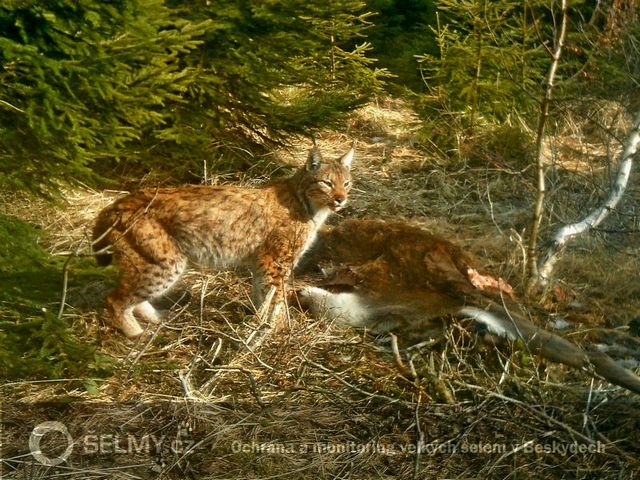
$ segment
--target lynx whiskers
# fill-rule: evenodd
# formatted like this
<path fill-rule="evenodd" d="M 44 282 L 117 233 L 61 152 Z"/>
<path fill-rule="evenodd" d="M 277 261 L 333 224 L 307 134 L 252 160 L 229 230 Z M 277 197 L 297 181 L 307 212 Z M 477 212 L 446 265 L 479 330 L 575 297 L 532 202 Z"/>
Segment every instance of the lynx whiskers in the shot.
<path fill-rule="evenodd" d="M 128 337 L 137 337 L 144 331 L 138 321 L 157 323 L 160 317 L 149 301 L 162 295 L 172 287 L 191 263 L 220 270 L 247 267 L 253 274 L 252 300 L 259 313 L 266 320 L 274 317 L 282 299 L 282 290 L 294 266 L 311 244 L 328 215 L 344 207 L 351 187 L 350 167 L 354 154 L 353 148 L 337 160 L 325 161 L 315 144 L 306 162 L 294 175 L 259 188 L 232 186 L 188 186 L 180 188 L 161 188 L 136 191 L 118 200 L 100 212 L 93 232 L 97 262 L 107 266 L 113 258 L 120 268 L 120 279 L 115 289 L 107 298 L 107 309 L 113 324 Z M 111 253 L 103 253 L 108 246 Z"/>

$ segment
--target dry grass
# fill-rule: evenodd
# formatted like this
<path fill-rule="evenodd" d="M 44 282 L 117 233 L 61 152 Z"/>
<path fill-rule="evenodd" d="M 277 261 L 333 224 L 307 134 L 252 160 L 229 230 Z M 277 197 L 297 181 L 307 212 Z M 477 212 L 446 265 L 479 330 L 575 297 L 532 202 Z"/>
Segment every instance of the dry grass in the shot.
<path fill-rule="evenodd" d="M 403 361 L 417 372 L 417 379 L 406 378 L 396 366 L 390 349 L 366 334 L 308 317 L 291 305 L 289 330 L 270 337 L 255 351 L 244 344 L 255 327 L 245 279 L 229 273 L 193 272 L 188 273 L 167 302 L 170 320 L 149 338 L 130 343 L 106 325 L 100 308 L 111 281 L 105 279 L 70 290 L 65 314 L 69 321 L 82 324 L 82 337 L 116 359 L 119 367 L 90 394 L 65 380 L 14 383 L 4 386 L 4 478 L 354 478 L 635 478 L 640 470 L 637 434 L 640 427 L 639 399 L 588 376 L 553 365 L 542 365 L 521 351 L 482 349 L 464 329 L 454 325 L 444 341 L 403 351 Z M 442 158 L 426 156 L 413 146 L 416 120 L 399 101 L 369 106 L 354 116 L 348 135 L 327 131 L 318 139 L 323 150 L 339 156 L 357 136 L 356 185 L 349 207 L 340 216 L 406 218 L 458 241 L 484 260 L 487 269 L 521 288 L 524 257 L 521 237 L 529 219 L 532 191 L 528 172 L 503 166 L 475 167 L 448 166 Z M 610 328 L 627 322 L 639 311 L 638 252 L 630 238 L 603 234 L 580 241 L 558 268 L 563 287 L 545 305 L 549 313 L 570 320 L 583 329 L 605 323 Z M 87 253 L 89 230 L 96 213 L 116 196 L 118 192 L 68 191 L 65 206 L 55 208 L 28 200 L 4 199 L 5 209 L 43 228 L 43 242 L 53 254 Z M 63 422 L 77 443 L 66 464 L 49 468 L 34 462 L 25 444 L 34 425 L 47 419 Z M 570 202 L 555 216 L 570 218 L 589 200 L 577 187 L 595 181 L 592 176 L 583 181 L 563 172 L 574 194 L 583 196 Z M 278 155 L 294 165 L 303 161 L 309 144 L 304 140 Z M 60 453 L 60 437 L 50 433 L 43 441 L 43 451 Z M 638 198 L 632 190 L 621 211 L 633 212 Z M 145 438 L 153 448 L 134 450 Z M 99 453 L 91 449 L 98 439 L 102 441 Z M 594 176 L 607 168 L 592 168 Z M 589 450 L 562 452 L 562 448 Z"/>

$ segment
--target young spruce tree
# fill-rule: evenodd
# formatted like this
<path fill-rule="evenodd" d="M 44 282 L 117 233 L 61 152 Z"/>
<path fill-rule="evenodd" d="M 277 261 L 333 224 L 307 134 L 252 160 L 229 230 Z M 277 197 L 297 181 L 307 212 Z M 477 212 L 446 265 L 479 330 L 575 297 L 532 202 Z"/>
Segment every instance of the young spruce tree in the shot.
<path fill-rule="evenodd" d="M 191 70 L 178 62 L 180 57 L 197 48 L 204 27 L 174 16 L 161 0 L 117 0 L 111 3 L 88 0 L 53 0 L 46 2 L 9 2 L 0 7 L 0 176 L 2 188 L 19 189 L 41 194 L 55 190 L 61 181 L 84 180 L 94 175 L 92 169 L 101 162 L 124 158 L 144 131 L 162 126 L 170 114 L 163 108 L 167 101 L 180 99 L 190 82 Z"/>
<path fill-rule="evenodd" d="M 216 167 L 237 168 L 229 152 L 244 152 L 282 138 L 285 133 L 301 133 L 336 122 L 342 114 L 363 103 L 381 88 L 381 72 L 372 68 L 363 33 L 369 24 L 362 1 L 222 0 L 194 4 L 183 0 L 116 0 L 110 3 L 93 0 L 54 0 L 47 2 L 6 2 L 0 8 L 0 186 L 40 193 L 54 191 L 60 181 L 85 180 L 98 173 L 106 176 L 118 162 L 125 172 L 132 166 L 166 169 L 179 181 L 197 179 L 203 161 L 225 157 Z"/>
<path fill-rule="evenodd" d="M 164 128 L 154 131 L 146 141 L 147 151 L 161 152 L 160 157 L 171 164 L 197 171 L 205 158 L 215 160 L 213 167 L 219 171 L 238 166 L 234 152 L 247 159 L 246 151 L 260 151 L 283 139 L 287 133 L 308 134 L 314 129 L 335 124 L 349 111 L 365 102 L 381 89 L 384 72 L 373 68 L 371 59 L 366 56 L 369 47 L 365 40 L 365 32 L 369 25 L 368 14 L 362 1 L 312 0 L 301 2 L 294 0 L 220 0 L 195 4 L 182 0 L 174 0 L 171 5 L 192 22 L 209 22 L 200 48 L 184 56 L 182 61 L 194 71 L 190 88 L 180 100 L 171 104 L 173 115 Z"/>

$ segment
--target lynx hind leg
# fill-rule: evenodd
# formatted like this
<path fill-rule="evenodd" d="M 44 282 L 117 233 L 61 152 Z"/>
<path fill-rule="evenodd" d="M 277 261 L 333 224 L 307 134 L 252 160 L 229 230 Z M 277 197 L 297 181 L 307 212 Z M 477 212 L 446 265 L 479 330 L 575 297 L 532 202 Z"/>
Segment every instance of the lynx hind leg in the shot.
<path fill-rule="evenodd" d="M 118 287 L 107 297 L 107 306 L 113 325 L 131 339 L 143 333 L 143 329 L 134 316 L 134 312 L 147 322 L 157 323 L 160 318 L 148 301 L 162 295 L 170 289 L 181 276 L 187 265 L 186 259 L 178 249 L 173 240 L 159 225 L 155 230 L 149 224 L 143 229 L 131 229 L 132 235 L 115 245 L 121 275 Z"/>
<path fill-rule="evenodd" d="M 186 265 L 186 261 L 181 259 L 176 261 L 159 264 L 148 264 L 138 265 L 136 269 L 123 272 L 120 283 L 116 289 L 107 299 L 107 306 L 114 326 L 119 329 L 128 337 L 133 338 L 138 336 L 144 331 L 133 314 L 139 315 L 142 320 L 151 323 L 159 323 L 160 317 L 148 300 L 159 297 L 169 290 L 180 277 Z"/>
<path fill-rule="evenodd" d="M 127 338 L 135 338 L 141 335 L 144 331 L 133 314 L 134 307 L 124 307 L 123 303 L 119 302 L 117 298 L 111 296 L 107 298 L 107 308 L 113 326 L 120 330 Z"/>
<path fill-rule="evenodd" d="M 340 323 L 356 327 L 366 327 L 370 323 L 371 313 L 367 307 L 361 301 L 358 295 L 354 293 L 333 293 L 318 287 L 310 286 L 306 286 L 298 293 L 302 307 L 309 308 L 313 315 L 326 315 Z"/>
<path fill-rule="evenodd" d="M 148 323 L 159 324 L 161 320 L 161 317 L 157 311 L 149 301 L 143 301 L 143 302 L 135 306 L 133 310 L 134 315 L 138 318 Z"/>

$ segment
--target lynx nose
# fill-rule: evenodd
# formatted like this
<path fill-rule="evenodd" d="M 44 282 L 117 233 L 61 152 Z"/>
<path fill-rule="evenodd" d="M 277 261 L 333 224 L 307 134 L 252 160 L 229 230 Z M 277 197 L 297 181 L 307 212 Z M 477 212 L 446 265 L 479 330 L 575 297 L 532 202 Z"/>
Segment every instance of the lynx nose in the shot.
<path fill-rule="evenodd" d="M 334 197 L 333 203 L 333 207 L 337 209 L 341 208 L 345 205 L 347 200 L 346 197 L 342 196 L 337 196 L 339 197 Z"/>

